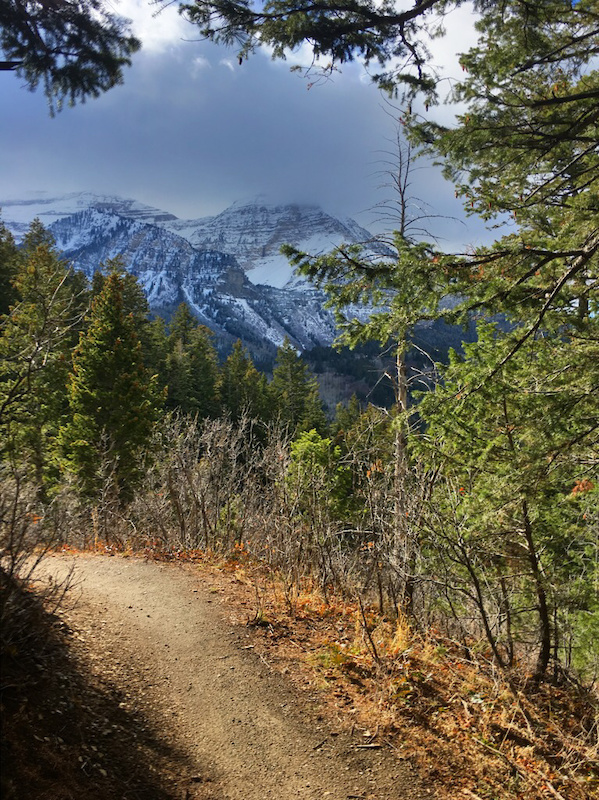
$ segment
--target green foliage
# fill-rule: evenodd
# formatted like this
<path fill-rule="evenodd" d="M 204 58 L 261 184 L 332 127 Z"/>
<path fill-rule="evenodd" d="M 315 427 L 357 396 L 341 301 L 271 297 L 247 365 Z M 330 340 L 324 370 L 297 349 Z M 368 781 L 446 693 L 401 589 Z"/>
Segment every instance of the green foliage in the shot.
<path fill-rule="evenodd" d="M 440 315 L 439 304 L 446 288 L 437 280 L 432 266 L 438 257 L 434 248 L 426 243 L 415 243 L 396 233 L 394 240 L 394 253 L 392 258 L 366 257 L 364 246 L 358 244 L 342 245 L 327 255 L 314 257 L 288 246 L 283 246 L 282 251 L 301 274 L 307 276 L 328 294 L 327 306 L 335 310 L 340 333 L 337 340 L 338 344 L 353 347 L 360 343 L 376 340 L 385 345 L 389 341 L 407 341 L 416 322 L 436 318 Z M 366 306 L 373 310 L 367 318 L 354 316 L 356 306 Z"/>
<path fill-rule="evenodd" d="M 319 395 L 316 378 L 310 374 L 307 366 L 302 360 L 287 338 L 278 351 L 276 363 L 273 372 L 273 379 L 270 385 L 270 392 L 274 402 L 275 412 L 283 424 L 288 426 L 291 432 L 315 429 L 322 432 L 326 431 L 326 420 Z"/>
<path fill-rule="evenodd" d="M 222 367 L 220 381 L 220 392 L 223 412 L 229 416 L 233 422 L 237 422 L 245 413 L 252 419 L 268 421 L 271 415 L 270 401 L 266 376 L 258 371 L 239 339 L 234 345 L 231 353 L 226 360 Z"/>
<path fill-rule="evenodd" d="M 143 363 L 141 344 L 137 329 L 136 308 L 130 309 L 126 304 L 129 280 L 118 263 L 112 263 L 108 268 L 100 290 L 93 299 L 88 328 L 82 335 L 73 355 L 73 365 L 69 381 L 68 393 L 71 416 L 60 432 L 64 468 L 74 476 L 83 495 L 96 500 L 108 489 L 123 505 L 131 500 L 133 492 L 143 473 L 143 460 L 160 404 L 156 376 L 150 376 Z"/>
<path fill-rule="evenodd" d="M 384 66 L 395 60 L 402 64 L 399 70 L 394 68 L 373 77 L 379 86 L 388 89 L 400 80 L 410 89 L 424 89 L 429 92 L 435 91 L 432 75 L 425 67 L 427 50 L 420 38 L 432 8 L 442 13 L 448 7 L 461 4 L 461 0 L 425 0 L 406 10 L 398 10 L 390 0 L 376 4 L 368 0 L 341 3 L 336 0 L 322 0 L 316 3 L 305 0 L 269 0 L 264 3 L 228 0 L 196 0 L 181 4 L 181 13 L 199 27 L 202 35 L 216 42 L 239 46 L 240 57 L 245 57 L 259 46 L 269 46 L 274 58 L 285 58 L 286 51 L 297 49 L 308 41 L 316 56 L 328 57 L 331 62 L 322 70 L 328 75 L 341 64 L 360 58 L 368 63 L 375 62 Z M 411 62 L 414 71 L 405 70 L 406 62 Z"/>
<path fill-rule="evenodd" d="M 582 481 L 597 482 L 599 407 L 597 295 L 599 237 L 596 226 L 599 166 L 597 115 L 599 76 L 591 61 L 598 51 L 596 2 L 566 3 L 550 1 L 533 5 L 518 3 L 487 6 L 479 22 L 480 44 L 461 58 L 466 77 L 454 87 L 454 98 L 467 104 L 454 129 L 415 119 L 410 122 L 411 133 L 429 153 L 440 158 L 471 212 L 498 222 L 511 214 L 515 231 L 463 258 L 439 256 L 433 278 L 460 298 L 451 315 L 463 321 L 472 312 L 504 315 L 513 325 L 502 332 L 481 328 L 480 343 L 468 347 L 465 360 L 454 359 L 444 376 L 444 385 L 419 408 L 443 463 L 445 478 L 459 494 L 453 505 L 454 521 L 451 548 L 488 628 L 487 638 L 507 647 L 497 658 L 510 660 L 514 639 L 538 642 L 537 676 L 543 676 L 551 657 L 569 662 L 571 652 L 579 652 L 584 619 L 597 602 L 596 571 L 589 553 L 596 551 L 597 531 L 581 515 L 570 493 Z"/>
<path fill-rule="evenodd" d="M 147 317 L 143 322 L 140 334 L 144 364 L 150 373 L 158 376 L 158 384 L 163 391 L 166 387 L 166 361 L 168 353 L 168 340 L 165 321 L 160 316 L 150 320 Z"/>
<path fill-rule="evenodd" d="M 466 346 L 465 358 L 454 356 L 444 375 L 444 384 L 424 397 L 418 409 L 428 429 L 417 447 L 431 465 L 441 466 L 442 477 L 434 494 L 436 522 L 430 524 L 435 539 L 441 532 L 443 557 L 453 559 L 452 580 L 476 605 L 483 616 L 488 636 L 499 662 L 512 663 L 515 642 L 537 642 L 538 648 L 537 674 L 543 675 L 552 656 L 568 659 L 567 652 L 580 650 L 579 631 L 571 622 L 597 608 L 597 525 L 586 519 L 580 503 L 586 492 L 596 485 L 599 447 L 596 388 L 599 383 L 599 351 L 596 343 L 570 342 L 547 334 L 529 342 L 499 368 L 491 381 L 485 379 L 490 365 L 501 363 L 508 342 L 490 325 L 480 325 L 478 343 Z"/>
<path fill-rule="evenodd" d="M 169 343 L 172 348 L 175 343 L 179 341 L 185 346 L 189 344 L 193 332 L 197 326 L 197 320 L 186 303 L 181 303 L 176 310 L 170 323 L 169 328 Z"/>
<path fill-rule="evenodd" d="M 16 302 L 18 298 L 14 284 L 14 280 L 17 272 L 19 257 L 19 252 L 16 246 L 12 235 L 1 220 L 0 223 L 0 315 L 4 315 L 8 313 L 12 305 Z"/>
<path fill-rule="evenodd" d="M 467 347 L 463 360 L 454 355 L 436 391 L 425 396 L 418 410 L 425 434 L 421 441 L 402 432 L 392 457 L 402 472 L 407 447 L 427 461 L 434 486 L 425 555 L 448 609 L 461 621 L 474 609 L 498 663 L 511 665 L 518 647 L 537 645 L 536 677 L 545 675 L 551 658 L 567 663 L 579 653 L 597 602 L 597 524 L 580 506 L 595 490 L 573 493 L 575 487 L 597 486 L 599 413 L 598 334 L 599 235 L 597 228 L 599 160 L 598 99 L 599 14 L 595 0 L 493 3 L 481 0 L 475 4 L 480 42 L 461 58 L 463 79 L 454 83 L 450 100 L 464 104 L 453 125 L 440 124 L 428 110 L 438 99 L 426 78 L 421 49 L 410 50 L 408 39 L 419 32 L 386 25 L 400 14 L 384 4 L 379 11 L 360 3 L 323 22 L 319 7 L 279 3 L 273 20 L 274 4 L 265 6 L 263 20 L 249 12 L 252 24 L 263 25 L 270 45 L 295 46 L 301 37 L 314 39 L 316 51 L 344 61 L 359 54 L 376 28 L 386 48 L 371 51 L 388 64 L 394 45 L 406 45 L 412 57 L 412 74 L 386 74 L 388 88 L 406 85 L 408 97 L 424 89 L 424 108 L 409 102 L 401 119 L 413 145 L 441 164 L 469 212 L 499 225 L 512 225 L 494 244 L 463 254 L 446 253 L 436 245 L 407 237 L 405 227 L 395 234 L 393 258 L 367 260 L 360 246 L 342 246 L 320 259 L 285 248 L 292 262 L 327 291 L 341 327 L 341 342 L 352 346 L 369 339 L 397 342 L 399 405 L 406 348 L 418 320 L 468 324 L 473 317 L 503 319 L 501 328 L 479 327 L 480 341 Z M 415 25 L 460 3 L 417 3 L 411 11 Z M 375 310 L 366 321 L 353 315 L 355 303 Z M 354 25 L 349 31 L 346 14 L 352 13 Z M 339 40 L 326 39 L 333 29 Z"/>
<path fill-rule="evenodd" d="M 103 92 L 122 82 L 123 67 L 130 65 L 132 55 L 140 48 L 140 42 L 130 35 L 128 21 L 108 12 L 103 0 L 61 0 L 57 3 L 42 3 L 31 0 L 4 0 L 0 6 L 0 47 L 6 59 L 18 62 L 17 73 L 23 78 L 30 89 L 35 90 L 41 83 L 49 102 L 51 113 L 61 109 L 65 100 L 71 105 L 99 95 Z"/>
<path fill-rule="evenodd" d="M 70 361 L 70 353 L 83 317 L 86 299 L 85 284 L 82 276 L 74 273 L 58 256 L 51 237 L 38 221 L 34 221 L 19 252 L 7 239 L 2 254 L 8 267 L 4 272 L 11 278 L 10 291 L 15 302 L 0 320 L 0 425 L 2 429 L 1 455 L 21 465 L 27 465 L 39 492 L 43 495 L 56 478 L 52 458 L 58 429 L 66 412 L 65 387 Z"/>
<path fill-rule="evenodd" d="M 218 364 L 217 355 L 212 340 L 212 332 L 204 326 L 198 324 L 186 304 L 181 304 L 174 315 L 168 340 L 168 350 L 165 361 L 165 379 L 168 386 L 167 408 L 175 409 L 204 418 L 217 416 L 220 409 L 218 389 Z"/>
<path fill-rule="evenodd" d="M 308 517 L 328 518 L 341 520 L 347 515 L 349 502 L 352 496 L 352 481 L 351 470 L 341 462 L 341 448 L 333 445 L 331 439 L 322 437 L 315 429 L 299 433 L 291 445 L 290 460 L 286 475 L 286 481 L 289 491 L 300 511 Z"/>
<path fill-rule="evenodd" d="M 145 328 L 149 323 L 149 305 L 143 290 L 135 276 L 127 271 L 122 257 L 118 256 L 108 260 L 105 265 L 101 265 L 94 273 L 92 280 L 91 291 L 92 300 L 101 294 L 106 284 L 111 278 L 114 273 L 119 273 L 120 279 L 122 302 L 127 314 L 131 314 L 136 327 L 139 331 L 141 337 Z"/>
<path fill-rule="evenodd" d="M 550 0 L 530 7 L 526 4 L 488 5 L 478 26 L 482 36 L 480 44 L 461 58 L 466 77 L 454 87 L 454 98 L 467 106 L 452 129 L 415 117 L 408 122 L 412 137 L 424 144 L 424 151 L 441 160 L 447 176 L 454 181 L 468 211 L 499 223 L 511 215 L 515 231 L 465 258 L 438 258 L 434 277 L 462 299 L 452 315 L 462 318 L 471 310 L 506 314 L 522 326 L 513 331 L 513 348 L 540 329 L 556 330 L 562 325 L 582 325 L 596 299 L 599 239 L 596 228 L 597 180 L 599 173 L 598 134 L 596 108 L 599 95 L 599 76 L 592 59 L 599 52 L 597 34 L 599 19 L 595 2 L 570 4 Z"/>
<path fill-rule="evenodd" d="M 359 401 L 354 393 L 346 406 L 342 403 L 337 404 L 335 418 L 331 427 L 332 431 L 336 438 L 343 440 L 348 436 L 361 417 L 362 410 Z"/>

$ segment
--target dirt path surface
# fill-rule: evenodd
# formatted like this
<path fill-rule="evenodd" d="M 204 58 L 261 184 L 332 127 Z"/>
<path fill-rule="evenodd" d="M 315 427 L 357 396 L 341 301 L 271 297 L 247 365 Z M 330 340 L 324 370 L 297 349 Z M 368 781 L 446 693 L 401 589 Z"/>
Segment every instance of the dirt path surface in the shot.
<path fill-rule="evenodd" d="M 236 617 L 208 575 L 189 567 L 116 557 L 59 555 L 46 558 L 41 572 L 60 581 L 73 569 L 74 587 L 70 594 L 72 602 L 62 614 L 97 668 L 108 674 L 126 699 L 120 705 L 141 711 L 170 752 L 182 753 L 178 786 L 182 800 L 262 800 L 321 799 L 416 800 L 433 797 L 433 792 L 420 784 L 409 763 L 397 760 L 396 754 L 386 747 L 371 747 L 327 716 L 309 693 L 300 691 L 253 646 L 253 631 Z"/>

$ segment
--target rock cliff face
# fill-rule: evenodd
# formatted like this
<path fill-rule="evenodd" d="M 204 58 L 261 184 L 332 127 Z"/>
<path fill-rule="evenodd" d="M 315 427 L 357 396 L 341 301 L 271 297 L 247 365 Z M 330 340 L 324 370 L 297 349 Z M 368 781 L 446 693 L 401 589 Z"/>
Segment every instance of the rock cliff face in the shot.
<path fill-rule="evenodd" d="M 225 348 L 236 338 L 241 338 L 255 356 L 268 358 L 287 336 L 298 349 L 330 344 L 335 336 L 335 325 L 331 313 L 323 307 L 324 296 L 303 280 L 294 277 L 288 262 L 278 251 L 284 242 L 314 254 L 326 252 L 342 242 L 370 242 L 372 236 L 352 220 L 338 220 L 316 207 L 295 205 L 273 206 L 259 202 L 236 204 L 214 217 L 185 221 L 132 200 L 87 194 L 64 196 L 2 202 L 4 220 L 17 237 L 23 234 L 31 220 L 36 216 L 53 232 L 59 250 L 90 277 L 100 264 L 118 256 L 141 283 L 153 311 L 168 316 L 181 301 L 187 302 L 201 322 L 215 331 L 219 345 Z M 384 252 L 380 245 L 372 242 L 369 246 L 374 253 Z"/>
<path fill-rule="evenodd" d="M 236 203 L 217 216 L 189 221 L 169 221 L 163 226 L 184 237 L 195 247 L 213 249 L 234 255 L 253 282 L 281 288 L 297 282 L 287 261 L 280 253 L 281 244 L 287 243 L 312 254 L 326 253 L 341 243 L 368 242 L 369 249 L 377 253 L 384 253 L 385 249 L 378 243 L 373 241 L 372 234 L 350 219 L 341 220 L 328 214 L 317 206 L 287 205 L 269 205 L 258 200 L 250 203 Z"/>
<path fill-rule="evenodd" d="M 220 252 L 195 249 L 185 240 L 155 225 L 129 218 L 110 212 L 91 208 L 59 220 L 50 226 L 59 250 L 90 277 L 101 263 L 120 256 L 128 270 L 137 276 L 146 293 L 150 305 L 157 309 L 166 307 L 178 301 L 183 287 L 213 287 L 224 280 L 229 271 L 241 272 L 234 258 Z"/>
<path fill-rule="evenodd" d="M 47 192 L 37 192 L 23 199 L 1 198 L 0 203 L 3 218 L 17 239 L 25 233 L 31 221 L 36 217 L 48 228 L 57 220 L 89 208 L 93 208 L 152 223 L 163 223 L 177 219 L 172 214 L 144 205 L 133 199 L 124 199 L 116 196 L 102 195 L 87 192 L 71 193 L 64 195 L 57 195 Z"/>

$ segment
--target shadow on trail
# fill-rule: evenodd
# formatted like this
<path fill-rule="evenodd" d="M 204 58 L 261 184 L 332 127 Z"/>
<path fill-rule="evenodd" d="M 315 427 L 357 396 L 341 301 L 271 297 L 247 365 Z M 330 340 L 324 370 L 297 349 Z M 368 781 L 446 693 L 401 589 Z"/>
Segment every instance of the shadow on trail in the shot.
<path fill-rule="evenodd" d="M 129 708 L 128 698 L 107 679 L 89 672 L 75 642 L 77 634 L 55 613 L 48 609 L 48 599 L 0 573 L 0 591 L 4 599 L 0 653 L 2 679 L 0 697 L 0 713 L 3 732 L 1 794 L 3 800 L 81 800 L 173 800 L 217 799 L 214 789 L 191 765 L 185 754 L 172 747 L 137 710 Z"/>

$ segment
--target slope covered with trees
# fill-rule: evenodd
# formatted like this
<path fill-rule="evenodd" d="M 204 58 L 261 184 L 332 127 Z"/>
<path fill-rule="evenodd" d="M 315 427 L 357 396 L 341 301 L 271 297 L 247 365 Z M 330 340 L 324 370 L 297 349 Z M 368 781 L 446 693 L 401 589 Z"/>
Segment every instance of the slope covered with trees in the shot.
<path fill-rule="evenodd" d="M 358 248 L 342 248 L 322 259 L 288 250 L 295 263 L 327 289 L 344 329 L 343 340 L 351 344 L 371 338 L 396 340 L 400 438 L 410 454 L 435 475 L 436 521 L 428 524 L 450 549 L 436 569 L 451 569 L 453 589 L 476 606 L 497 662 L 512 663 L 514 629 L 538 644 L 537 674 L 542 677 L 573 626 L 587 628 L 596 624 L 596 600 L 579 592 L 591 568 L 585 557 L 597 549 L 597 518 L 585 510 L 596 503 L 599 427 L 598 230 L 596 226 L 599 76 L 594 68 L 599 30 L 597 3 L 477 3 L 479 40 L 476 47 L 460 57 L 465 76 L 454 84 L 451 98 L 465 107 L 451 127 L 435 122 L 432 107 L 439 99 L 427 82 L 426 69 L 401 32 L 381 27 L 386 39 L 410 50 L 416 74 L 388 73 L 385 78 L 407 103 L 402 120 L 407 135 L 420 151 L 439 160 L 470 213 L 501 224 L 511 217 L 510 232 L 469 254 L 446 253 L 433 243 L 409 238 L 405 229 L 395 232 L 396 260 L 369 264 Z M 418 406 L 418 423 L 406 407 L 404 355 L 416 320 L 426 318 L 466 323 L 474 315 L 488 320 L 499 314 L 508 325 L 480 322 L 478 342 L 440 371 L 438 388 Z M 359 29 L 353 40 L 342 24 L 331 23 L 349 50 L 338 55 L 333 45 L 328 51 L 342 60 L 368 41 L 368 29 Z M 348 306 L 368 300 L 382 308 L 365 325 L 345 315 Z M 387 8 L 379 23 L 386 27 L 394 17 Z M 444 9 L 454 4 L 417 4 Z M 530 610 L 537 616 L 532 633 Z"/>
<path fill-rule="evenodd" d="M 479 340 L 451 359 L 437 386 L 410 408 L 401 382 L 409 377 L 398 355 L 397 403 L 392 409 L 362 408 L 356 401 L 338 408 L 335 421 L 325 419 L 316 381 L 288 342 L 281 346 L 271 380 L 257 370 L 240 342 L 221 366 L 207 330 L 181 305 L 167 329 L 161 320 L 149 321 L 147 304 L 134 278 L 115 261 L 98 272 L 90 288 L 60 260 L 43 228 L 36 222 L 20 251 L 5 234 L 6 267 L 15 300 L 2 321 L 2 418 L 5 504 L 19 509 L 20 519 L 4 517 L 6 552 L 16 565 L 25 550 L 60 533 L 69 518 L 78 535 L 122 542 L 128 528 L 164 547 L 225 549 L 240 544 L 288 575 L 292 587 L 311 575 L 325 592 L 340 590 L 376 597 L 380 610 L 410 617 L 419 628 L 433 621 L 469 646 L 481 636 L 497 664 L 507 670 L 524 659 L 539 680 L 564 668 L 594 672 L 597 657 L 596 528 L 593 434 L 598 409 L 587 347 L 562 332 L 531 337 L 496 370 L 503 338 L 519 334 L 479 323 Z M 392 307 L 357 332 L 362 336 L 373 326 L 395 324 Z"/>
<path fill-rule="evenodd" d="M 523 647 L 534 661 L 538 680 L 566 665 L 595 660 L 583 643 L 593 639 L 597 607 L 596 591 L 599 340 L 597 309 L 597 72 L 593 69 L 599 19 L 594 2 L 477 3 L 479 44 L 461 58 L 465 77 L 454 85 L 452 98 L 464 107 L 451 127 L 434 121 L 438 91 L 421 43 L 422 26 L 439 25 L 451 2 L 419 3 L 406 12 L 383 7 L 275 2 L 254 10 L 246 4 L 195 3 L 182 10 L 214 39 L 241 39 L 244 55 L 261 42 L 274 46 L 274 57 L 308 39 L 317 55 L 330 55 L 334 63 L 360 56 L 381 61 L 387 70 L 377 80 L 405 99 L 404 127 L 415 148 L 440 160 L 471 212 L 501 223 L 511 216 L 511 228 L 492 245 L 464 254 L 448 253 L 402 226 L 395 234 L 395 258 L 370 261 L 357 244 L 318 258 L 288 250 L 296 265 L 327 289 L 349 345 L 372 340 L 396 344 L 396 406 L 391 413 L 369 409 L 354 421 L 351 435 L 337 424 L 338 441 L 325 460 L 335 476 L 343 463 L 349 470 L 354 500 L 307 519 L 298 495 L 303 479 L 273 481 L 271 503 L 288 514 L 290 529 L 318 526 L 308 549 L 325 583 L 345 580 L 351 570 L 376 582 L 381 606 L 386 592 L 393 607 L 417 619 L 448 615 L 462 637 L 483 634 L 498 664 L 510 668 Z M 101 502 L 107 481 L 118 488 L 120 471 L 132 477 L 131 489 L 117 489 L 127 505 L 137 497 L 133 487 L 160 450 L 157 386 L 164 388 L 166 408 L 194 416 L 200 441 L 202 419 L 223 421 L 217 451 L 246 470 L 228 496 L 226 511 L 207 508 L 187 467 L 190 496 L 178 497 L 175 509 L 180 526 L 192 499 L 193 525 L 204 526 L 204 540 L 216 541 L 223 519 L 242 525 L 232 498 L 254 474 L 247 448 L 268 453 L 267 426 L 279 425 L 282 465 L 326 452 L 327 426 L 313 380 L 288 344 L 282 347 L 271 383 L 259 375 L 239 344 L 220 368 L 207 331 L 195 325 L 185 309 L 178 311 L 170 331 L 150 320 L 132 280 L 110 271 L 97 279 L 91 306 L 72 364 L 60 346 L 76 328 L 71 293 L 77 285 L 37 228 L 40 250 L 17 252 L 4 235 L 2 275 L 13 301 L 3 319 L 3 426 L 28 443 L 11 447 L 47 498 L 54 495 L 68 471 Z M 416 321 L 479 321 L 479 341 L 423 377 L 424 387 L 438 386 L 414 405 L 405 357 Z M 40 280 L 35 309 L 49 307 L 38 321 L 30 308 L 24 274 Z M 366 541 L 379 558 L 374 569 L 351 561 Z M 349 308 L 364 301 L 379 309 L 364 323 L 348 315 Z M 69 370 L 69 409 L 57 397 Z M 197 466 L 215 446 L 207 443 L 196 450 Z M 321 440 L 290 441 L 314 428 Z M 47 380 L 43 403 L 33 385 Z M 43 252 L 50 274 L 36 265 Z M 84 479 L 84 461 L 97 477 Z M 127 411 L 116 401 L 131 396 Z M 60 317 L 48 328 L 49 311 Z M 395 58 L 408 58 L 400 70 Z"/>

